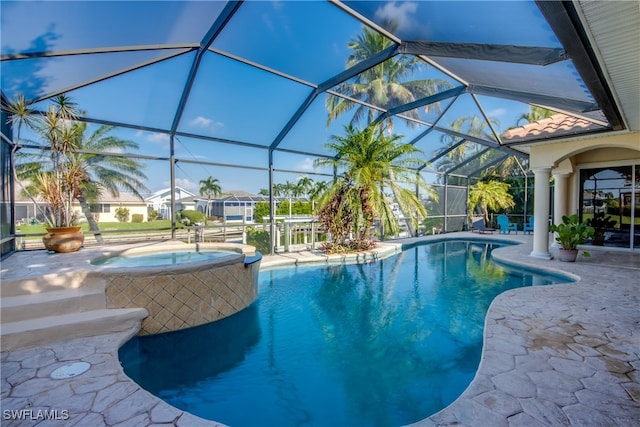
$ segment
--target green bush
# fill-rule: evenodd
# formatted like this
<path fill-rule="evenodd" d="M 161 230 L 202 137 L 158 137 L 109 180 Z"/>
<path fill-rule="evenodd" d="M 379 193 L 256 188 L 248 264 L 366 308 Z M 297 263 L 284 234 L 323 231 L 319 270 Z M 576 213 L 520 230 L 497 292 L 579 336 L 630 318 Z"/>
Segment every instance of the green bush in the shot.
<path fill-rule="evenodd" d="M 132 223 L 142 223 L 144 218 L 144 215 L 142 214 L 132 214 Z"/>
<path fill-rule="evenodd" d="M 270 252 L 271 239 L 268 231 L 264 230 L 259 231 L 249 227 L 247 230 L 247 236 L 246 240 L 248 245 L 256 246 L 256 250 L 264 254 L 269 254 Z"/>
<path fill-rule="evenodd" d="M 291 213 L 294 215 L 307 215 L 311 214 L 311 202 L 304 201 L 300 200 L 296 200 L 291 203 Z M 276 215 L 289 215 L 289 200 L 281 200 L 276 210 Z M 268 203 L 266 207 L 268 208 Z M 268 216 L 268 209 L 267 213 Z"/>
<path fill-rule="evenodd" d="M 193 225 L 196 223 L 204 224 L 205 222 L 205 215 L 204 213 L 193 210 L 183 210 L 182 212 L 181 210 L 180 220 L 188 219 L 189 223 L 188 225 Z"/>
<path fill-rule="evenodd" d="M 254 221 L 259 223 L 263 223 L 264 222 L 263 217 L 268 217 L 270 211 L 268 202 L 257 202 L 254 208 Z"/>
<path fill-rule="evenodd" d="M 116 219 L 120 222 L 128 222 L 130 212 L 128 208 L 120 207 L 116 209 L 115 210 L 114 215 Z"/>

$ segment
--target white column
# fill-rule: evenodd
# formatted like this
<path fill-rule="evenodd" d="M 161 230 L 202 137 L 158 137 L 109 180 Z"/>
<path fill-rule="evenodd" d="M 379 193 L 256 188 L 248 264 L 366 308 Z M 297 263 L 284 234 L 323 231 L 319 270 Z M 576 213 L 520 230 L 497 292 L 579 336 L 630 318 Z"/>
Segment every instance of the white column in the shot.
<path fill-rule="evenodd" d="M 529 256 L 545 259 L 552 259 L 549 250 L 549 225 L 548 220 L 550 212 L 549 200 L 550 198 L 550 190 L 549 181 L 551 168 L 537 168 L 533 170 L 535 177 L 534 202 L 534 221 L 533 244 L 533 250 Z"/>

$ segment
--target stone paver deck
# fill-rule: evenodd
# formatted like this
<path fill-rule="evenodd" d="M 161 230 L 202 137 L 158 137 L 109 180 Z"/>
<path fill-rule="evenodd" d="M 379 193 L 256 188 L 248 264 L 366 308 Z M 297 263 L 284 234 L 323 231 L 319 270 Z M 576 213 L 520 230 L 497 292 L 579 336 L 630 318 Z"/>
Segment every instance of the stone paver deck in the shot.
<path fill-rule="evenodd" d="M 522 288 L 504 292 L 493 301 L 486 318 L 484 347 L 480 366 L 475 378 L 465 392 L 451 405 L 427 419 L 417 422 L 413 426 L 640 426 L 640 254 L 592 251 L 592 258 L 580 258 L 575 264 L 531 258 L 531 236 L 485 236 L 484 239 L 504 239 L 520 241 L 523 245 L 494 250 L 494 258 L 500 261 L 568 273 L 580 279 L 576 284 Z M 45 346 L 2 353 L 2 426 L 196 426 L 220 426 L 174 408 L 153 396 L 126 377 L 118 361 L 117 349 L 138 331 L 65 341 Z M 92 365 L 88 371 L 73 378 L 50 379 L 53 369 L 76 361 L 85 361 Z M 263 259 L 262 268 L 299 262 L 318 262 L 319 258 L 307 254 L 267 257 Z M 42 422 L 43 410 L 60 419 Z M 477 234 L 457 233 L 445 236 L 478 238 Z M 421 239 L 434 240 L 443 236 Z"/>

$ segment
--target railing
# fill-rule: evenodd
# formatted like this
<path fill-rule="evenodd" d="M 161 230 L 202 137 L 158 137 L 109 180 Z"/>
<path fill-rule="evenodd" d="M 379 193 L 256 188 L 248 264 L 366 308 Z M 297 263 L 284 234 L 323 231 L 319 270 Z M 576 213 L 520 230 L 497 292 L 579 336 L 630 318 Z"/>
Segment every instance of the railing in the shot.
<path fill-rule="evenodd" d="M 327 233 L 317 219 L 310 216 L 300 216 L 296 217 L 277 217 L 273 228 L 270 222 L 254 223 L 230 222 L 204 225 L 182 226 L 175 229 L 175 239 L 186 243 L 205 242 L 234 242 L 257 245 L 252 238 L 257 231 L 268 237 L 262 242 L 267 246 L 259 248 L 263 254 L 270 254 L 271 230 L 275 230 L 273 251 L 277 253 L 293 252 L 318 248 L 320 244 L 328 239 Z M 124 244 L 142 242 L 172 240 L 172 228 L 164 228 L 115 230 L 99 230 L 105 245 Z M 448 228 L 444 227 L 444 216 L 435 216 L 427 218 L 432 222 L 421 223 L 418 231 L 418 235 L 429 235 L 462 230 L 466 215 L 454 215 L 447 218 Z M 16 250 L 43 250 L 44 246 L 41 238 L 45 233 L 19 234 L 15 234 Z M 380 240 L 385 240 L 408 236 L 405 220 L 401 220 L 401 232 L 398 236 L 382 235 L 383 231 L 377 221 L 371 229 L 371 235 Z M 86 230 L 84 246 L 99 246 L 92 230 Z"/>

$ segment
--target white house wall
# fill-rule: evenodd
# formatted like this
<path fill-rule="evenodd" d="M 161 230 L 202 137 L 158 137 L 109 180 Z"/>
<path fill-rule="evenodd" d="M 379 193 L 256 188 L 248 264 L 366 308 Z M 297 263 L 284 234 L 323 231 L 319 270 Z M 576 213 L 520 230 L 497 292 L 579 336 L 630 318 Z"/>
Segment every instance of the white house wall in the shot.
<path fill-rule="evenodd" d="M 592 167 L 606 167 L 616 164 L 632 165 L 640 163 L 640 133 L 636 132 L 603 137 L 588 137 L 572 140 L 567 140 L 530 146 L 530 169 L 534 171 L 536 180 L 536 188 L 534 204 L 535 225 L 532 256 L 546 259 L 551 258 L 549 250 L 549 225 L 547 219 L 551 213 L 549 206 L 550 192 L 548 182 L 553 175 L 556 179 L 553 221 L 557 224 L 563 214 L 578 213 L 579 169 L 588 165 Z"/>
<path fill-rule="evenodd" d="M 139 214 L 143 216 L 143 222 L 146 222 L 148 219 L 148 215 L 146 203 L 142 203 L 139 205 L 121 205 L 113 203 L 114 204 L 110 204 L 109 211 L 97 213 L 98 217 L 98 222 L 118 222 L 115 213 L 118 208 L 124 208 L 129 209 L 129 218 L 128 222 L 131 222 L 134 214 Z M 85 218 L 85 216 L 81 211 L 79 204 L 74 204 L 74 210 L 79 218 Z"/>

